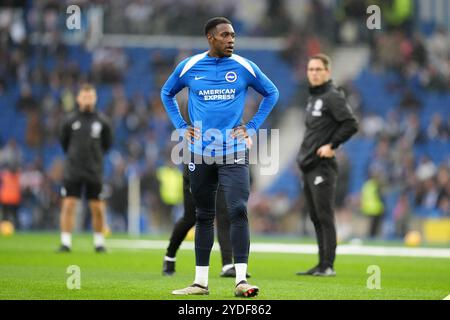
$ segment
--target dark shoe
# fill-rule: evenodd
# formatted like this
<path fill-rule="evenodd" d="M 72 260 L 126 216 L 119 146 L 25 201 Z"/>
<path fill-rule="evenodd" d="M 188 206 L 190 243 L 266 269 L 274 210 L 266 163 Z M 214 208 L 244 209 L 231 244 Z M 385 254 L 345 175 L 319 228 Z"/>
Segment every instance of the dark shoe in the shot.
<path fill-rule="evenodd" d="M 97 246 L 99 247 L 95 247 L 95 252 L 98 253 L 106 253 L 107 251 L 105 247 L 103 246 Z"/>
<path fill-rule="evenodd" d="M 335 270 L 331 267 L 326 267 L 328 268 L 321 268 L 312 275 L 315 276 L 328 277 L 332 277 L 336 276 L 336 274 Z"/>
<path fill-rule="evenodd" d="M 236 271 L 234 266 L 224 271 L 223 270 L 220 274 L 220 277 L 230 277 L 235 278 L 236 276 Z M 249 278 L 252 276 L 248 273 L 246 273 L 246 277 Z"/>
<path fill-rule="evenodd" d="M 165 276 L 171 276 L 175 274 L 175 261 L 170 261 L 164 260 L 163 265 L 163 269 L 162 274 Z"/>
<path fill-rule="evenodd" d="M 296 273 L 296 275 L 301 275 L 299 276 L 306 275 L 310 275 L 310 276 L 314 275 L 314 273 L 318 272 L 320 269 L 319 265 L 316 266 L 312 268 L 307 271 L 299 272 Z"/>
<path fill-rule="evenodd" d="M 71 248 L 68 246 L 64 245 L 60 245 L 60 246 L 56 251 L 56 253 L 69 253 L 71 252 Z"/>

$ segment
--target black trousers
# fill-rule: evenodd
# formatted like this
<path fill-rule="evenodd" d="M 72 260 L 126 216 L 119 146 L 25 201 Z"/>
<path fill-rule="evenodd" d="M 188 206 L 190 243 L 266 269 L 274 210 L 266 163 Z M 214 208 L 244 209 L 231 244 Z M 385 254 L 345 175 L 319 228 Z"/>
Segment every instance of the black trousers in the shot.
<path fill-rule="evenodd" d="M 185 238 L 189 230 L 195 225 L 196 219 L 196 211 L 192 195 L 190 189 L 189 172 L 186 164 L 183 171 L 184 212 L 184 215 L 176 223 L 172 232 L 168 248 L 167 247 L 166 256 L 171 257 L 175 257 L 178 250 L 181 244 Z M 223 189 L 220 185 L 217 192 L 216 208 L 217 234 L 221 252 L 222 261 L 222 265 L 232 264 L 232 249 L 230 235 L 230 222 L 227 210 Z"/>
<path fill-rule="evenodd" d="M 243 153 L 237 153 L 228 155 L 225 161 L 211 163 L 210 161 L 203 159 L 202 163 L 196 164 L 191 162 L 188 166 L 189 170 L 191 190 L 196 208 L 196 227 L 195 242 L 196 266 L 209 266 L 210 253 L 214 242 L 214 222 L 216 207 L 216 195 L 219 185 L 222 189 L 230 222 L 230 236 L 233 254 L 234 263 L 248 263 L 250 240 L 249 227 L 247 213 L 247 204 L 250 192 L 250 182 L 248 160 L 248 152 Z"/>
<path fill-rule="evenodd" d="M 369 237 L 373 239 L 374 238 L 378 236 L 383 218 L 384 214 L 383 212 L 382 214 L 374 216 L 371 216 L 369 217 L 370 221 L 368 233 Z"/>
<path fill-rule="evenodd" d="M 337 170 L 337 166 L 334 159 L 323 159 L 316 167 L 304 173 L 304 193 L 308 210 L 315 229 L 319 250 L 319 265 L 324 268 L 329 267 L 333 267 L 335 259 L 336 243 L 336 233 L 334 211 L 335 196 L 336 190 Z"/>

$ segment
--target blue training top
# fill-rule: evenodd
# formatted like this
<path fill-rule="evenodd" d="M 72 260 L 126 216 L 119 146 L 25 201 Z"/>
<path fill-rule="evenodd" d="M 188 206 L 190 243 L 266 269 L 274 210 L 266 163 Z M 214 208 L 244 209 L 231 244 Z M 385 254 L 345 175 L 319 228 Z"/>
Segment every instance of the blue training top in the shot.
<path fill-rule="evenodd" d="M 190 120 L 193 126 L 201 130 L 202 139 L 189 146 L 190 150 L 197 154 L 210 155 L 221 155 L 246 150 L 245 141 L 238 141 L 230 137 L 231 130 L 239 125 L 244 111 L 245 100 L 248 87 L 252 87 L 264 97 L 260 103 L 258 111 L 245 126 L 250 133 L 257 130 L 262 124 L 278 100 L 279 94 L 278 90 L 271 80 L 252 62 L 235 54 L 230 57 L 217 58 L 208 56 L 208 51 L 185 59 L 177 66 L 161 90 L 161 98 L 164 105 L 172 122 L 177 129 L 186 129 L 188 125 L 181 115 L 175 95 L 185 87 L 189 87 L 188 109 Z"/>

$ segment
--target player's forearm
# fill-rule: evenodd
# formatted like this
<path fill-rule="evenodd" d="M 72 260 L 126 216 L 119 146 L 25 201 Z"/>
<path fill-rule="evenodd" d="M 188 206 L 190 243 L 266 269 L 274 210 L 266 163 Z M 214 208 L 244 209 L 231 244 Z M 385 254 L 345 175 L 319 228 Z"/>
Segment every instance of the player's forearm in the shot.
<path fill-rule="evenodd" d="M 330 143 L 332 148 L 335 149 L 348 140 L 358 131 L 358 124 L 356 120 L 357 119 L 349 119 L 344 121 L 343 121 L 339 127 L 334 134 L 332 138 Z"/>
<path fill-rule="evenodd" d="M 268 95 L 264 97 L 260 104 L 259 108 L 257 112 L 253 117 L 246 125 L 247 130 L 258 130 L 264 122 L 276 104 L 278 100 L 279 94 L 278 90 L 275 89 Z"/>
<path fill-rule="evenodd" d="M 163 91 L 162 93 L 161 91 L 161 99 L 168 115 L 173 124 L 176 129 L 184 129 L 188 127 L 188 125 L 181 115 L 176 98 L 172 95 L 168 94 Z"/>

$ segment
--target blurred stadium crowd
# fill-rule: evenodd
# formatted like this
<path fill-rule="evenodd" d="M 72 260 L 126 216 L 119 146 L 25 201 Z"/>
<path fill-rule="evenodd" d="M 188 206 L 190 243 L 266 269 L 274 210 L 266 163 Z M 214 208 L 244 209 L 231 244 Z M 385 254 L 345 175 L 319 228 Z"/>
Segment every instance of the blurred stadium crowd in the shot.
<path fill-rule="evenodd" d="M 261 0 L 264 9 L 257 21 L 247 24 L 239 11 L 242 1 L 192 1 L 154 0 L 117 1 L 119 0 L 78 1 L 82 9 L 98 6 L 105 6 L 105 32 L 113 33 L 189 35 L 202 35 L 202 22 L 214 15 L 224 15 L 236 22 L 235 27 L 239 35 L 284 37 L 285 48 L 276 53 L 278 61 L 290 70 L 295 91 L 290 99 L 283 100 L 269 123 L 275 128 L 283 110 L 302 105 L 306 95 L 305 68 L 308 56 L 321 51 L 333 52 L 333 48 L 341 44 L 367 44 L 370 48 L 370 62 L 356 79 L 350 79 L 341 85 L 360 120 L 360 131 L 357 138 L 339 152 L 340 172 L 337 205 L 338 230 L 342 238 L 351 237 L 353 217 L 367 216 L 371 223 L 367 236 L 401 237 L 410 229 L 410 221 L 415 217 L 450 217 L 450 39 L 447 28 L 436 24 L 425 29 L 416 22 L 414 1 L 391 0 L 382 2 L 384 30 L 369 32 L 365 26 L 367 2 L 347 0 L 337 1 L 305 0 L 307 11 L 304 18 L 298 21 L 290 15 L 285 0 Z M 180 178 L 179 170 L 170 161 L 172 127 L 159 98 L 159 89 L 177 62 L 194 52 L 183 50 L 141 50 L 137 60 L 131 49 L 99 46 L 88 52 L 82 45 L 67 45 L 63 39 L 66 2 L 50 0 L 27 2 L 22 11 L 4 7 L 0 8 L 0 199 L 3 216 L 16 216 L 16 226 L 22 230 L 55 229 L 58 225 L 63 159 L 58 140 L 59 125 L 63 117 L 76 108 L 75 97 L 77 85 L 85 81 L 92 81 L 98 88 L 99 108 L 109 116 L 115 130 L 115 143 L 106 163 L 106 193 L 108 201 L 108 219 L 113 230 L 126 231 L 128 178 L 136 173 L 141 179 L 142 231 L 167 230 L 179 215 L 182 192 L 180 186 L 168 185 L 164 175 L 172 174 Z M 253 230 L 257 232 L 307 232 L 298 168 L 292 163 L 267 190 L 255 190 L 249 202 Z M 378 201 L 384 204 L 373 213 L 363 201 Z M 380 192 L 376 195 L 364 192 L 371 181 L 377 185 Z M 251 101 L 247 113 L 252 114 L 257 108 L 257 101 Z M 42 41 L 34 41 L 36 32 Z M 89 228 L 86 218 L 83 227 Z"/>

